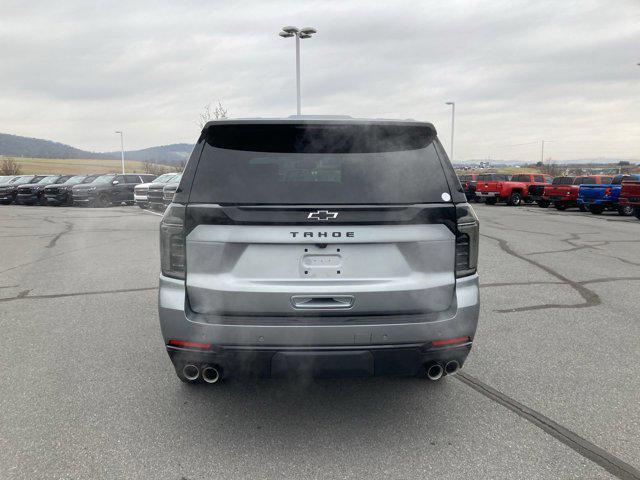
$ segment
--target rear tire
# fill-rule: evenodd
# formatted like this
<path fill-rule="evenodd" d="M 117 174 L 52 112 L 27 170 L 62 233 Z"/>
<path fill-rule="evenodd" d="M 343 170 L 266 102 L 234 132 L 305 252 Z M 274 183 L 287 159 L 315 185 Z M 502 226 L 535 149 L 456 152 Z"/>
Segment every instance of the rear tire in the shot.
<path fill-rule="evenodd" d="M 508 206 L 519 206 L 522 202 L 522 198 L 521 194 L 517 192 L 513 192 L 510 196 L 507 202 Z"/>
<path fill-rule="evenodd" d="M 555 206 L 555 208 L 559 211 L 563 211 L 567 209 L 567 208 L 566 204 L 562 203 L 557 203 L 553 205 Z"/>
<path fill-rule="evenodd" d="M 597 215 L 599 215 L 603 213 L 604 209 L 604 207 L 600 205 L 591 205 L 590 207 L 589 205 L 589 210 L 592 214 Z"/>
<path fill-rule="evenodd" d="M 497 202 L 497 198 L 486 198 L 485 203 L 488 205 L 495 205 Z"/>
<path fill-rule="evenodd" d="M 587 209 L 585 205 L 579 205 L 578 207 L 581 212 L 587 212 Z"/>
<path fill-rule="evenodd" d="M 618 212 L 620 216 L 629 216 L 633 214 L 634 212 L 634 208 L 630 205 L 626 205 L 622 206 L 618 206 Z"/>

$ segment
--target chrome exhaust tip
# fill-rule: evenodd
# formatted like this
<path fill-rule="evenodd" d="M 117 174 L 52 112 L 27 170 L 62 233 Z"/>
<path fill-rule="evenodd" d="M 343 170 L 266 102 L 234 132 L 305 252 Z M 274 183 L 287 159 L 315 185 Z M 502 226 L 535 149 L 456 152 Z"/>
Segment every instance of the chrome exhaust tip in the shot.
<path fill-rule="evenodd" d="M 213 384 L 218 382 L 221 377 L 221 373 L 218 367 L 209 365 L 203 367 L 201 372 L 203 381 L 209 384 Z"/>
<path fill-rule="evenodd" d="M 434 363 L 435 364 L 428 365 L 426 368 L 427 378 L 428 376 L 429 380 L 436 381 L 440 379 L 443 375 L 444 371 L 442 366 L 440 364 Z"/>
<path fill-rule="evenodd" d="M 458 361 L 454 360 L 453 360 L 446 363 L 444 370 L 447 375 L 452 375 L 458 372 L 460 365 Z"/>
<path fill-rule="evenodd" d="M 195 365 L 191 364 L 186 364 L 183 368 L 182 372 L 184 377 L 188 380 L 193 382 L 197 380 L 200 376 L 200 372 L 199 368 Z"/>

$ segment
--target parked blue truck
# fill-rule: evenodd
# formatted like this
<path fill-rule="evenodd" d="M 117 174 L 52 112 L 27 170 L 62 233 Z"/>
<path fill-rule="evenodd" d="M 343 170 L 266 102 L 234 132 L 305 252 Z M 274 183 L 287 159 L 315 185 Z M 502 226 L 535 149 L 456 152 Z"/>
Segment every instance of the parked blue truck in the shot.
<path fill-rule="evenodd" d="M 617 210 L 620 215 L 627 216 L 633 214 L 633 207 L 628 205 L 620 205 L 619 199 L 623 181 L 640 181 L 640 174 L 628 175 L 621 174 L 615 176 L 610 184 L 582 185 L 580 186 L 578 198 L 578 206 L 582 206 L 588 210 L 593 214 L 600 214 L 606 210 Z"/>

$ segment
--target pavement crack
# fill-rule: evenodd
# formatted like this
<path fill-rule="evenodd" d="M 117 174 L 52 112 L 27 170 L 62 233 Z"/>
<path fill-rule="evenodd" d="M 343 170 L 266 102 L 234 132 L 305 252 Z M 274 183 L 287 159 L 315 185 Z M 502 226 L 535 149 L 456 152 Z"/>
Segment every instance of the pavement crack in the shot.
<path fill-rule="evenodd" d="M 544 304 L 508 309 L 494 310 L 498 313 L 503 313 L 529 311 L 547 309 L 587 308 L 599 305 L 602 303 L 599 295 L 586 287 L 579 282 L 573 280 L 557 272 L 551 268 L 524 255 L 517 252 L 511 248 L 506 240 L 484 234 L 480 235 L 498 242 L 499 247 L 507 254 L 531 264 L 539 268 L 549 274 L 555 277 L 563 283 L 571 287 L 584 299 L 584 303 L 570 305 L 564 304 Z"/>
<path fill-rule="evenodd" d="M 123 293 L 148 291 L 157 290 L 158 287 L 154 286 L 155 287 L 147 287 L 128 289 L 120 289 L 96 291 L 78 292 L 54 294 L 28 295 L 33 290 L 31 289 L 22 291 L 13 297 L 4 298 L 0 298 L 0 302 L 7 302 L 26 299 L 30 300 L 35 299 L 50 299 L 70 297 L 94 295 L 106 294 Z"/>
<path fill-rule="evenodd" d="M 491 400 L 505 407 L 552 436 L 584 457 L 600 466 L 613 475 L 623 480 L 640 480 L 640 470 L 622 460 L 611 453 L 599 447 L 583 437 L 557 423 L 548 417 L 530 408 L 465 372 L 460 372 L 454 377 Z"/>
<path fill-rule="evenodd" d="M 50 248 L 54 247 L 59 239 L 64 235 L 69 233 L 73 230 L 74 226 L 73 222 L 63 221 L 65 225 L 65 229 L 54 236 L 50 241 L 46 248 Z"/>

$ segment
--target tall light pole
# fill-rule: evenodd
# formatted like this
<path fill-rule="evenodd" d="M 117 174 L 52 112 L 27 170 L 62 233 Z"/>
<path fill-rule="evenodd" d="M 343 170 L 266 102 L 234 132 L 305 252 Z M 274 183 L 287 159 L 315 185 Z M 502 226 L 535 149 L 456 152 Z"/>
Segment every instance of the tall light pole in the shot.
<path fill-rule="evenodd" d="M 541 162 L 544 163 L 544 153 L 545 143 L 553 143 L 553 141 L 546 140 L 542 139 L 544 140 L 541 140 Z"/>
<path fill-rule="evenodd" d="M 303 39 L 310 38 L 313 34 L 317 33 L 317 29 L 310 27 L 305 27 L 300 29 L 294 26 L 284 26 L 279 34 L 282 38 L 287 38 L 295 36 L 296 54 L 296 78 L 297 100 L 297 115 L 301 115 L 301 98 L 300 75 L 300 40 Z"/>
<path fill-rule="evenodd" d="M 126 173 L 125 172 L 125 166 L 124 153 L 123 136 L 123 132 L 121 131 L 117 131 L 114 133 L 120 134 L 121 144 L 121 156 L 122 170 L 122 174 Z"/>
<path fill-rule="evenodd" d="M 452 108 L 451 130 L 451 136 L 450 157 L 450 161 L 453 162 L 454 158 L 454 136 L 455 114 L 455 102 L 446 102 L 446 105 L 450 105 Z"/>

